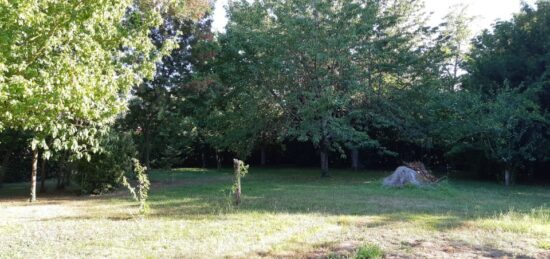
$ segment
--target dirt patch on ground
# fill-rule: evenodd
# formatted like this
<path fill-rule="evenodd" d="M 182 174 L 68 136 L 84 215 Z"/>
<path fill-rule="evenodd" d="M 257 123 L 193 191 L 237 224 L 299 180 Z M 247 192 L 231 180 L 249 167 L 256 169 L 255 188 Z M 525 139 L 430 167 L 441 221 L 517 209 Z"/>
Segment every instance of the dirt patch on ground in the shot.
<path fill-rule="evenodd" d="M 522 258 L 526 259 L 535 258 L 546 258 L 547 255 L 541 254 L 533 256 L 508 252 L 503 250 L 488 246 L 482 246 L 474 245 L 461 241 L 444 238 L 443 239 L 423 240 L 403 241 L 399 250 L 404 252 L 394 252 L 386 254 L 384 258 Z"/>
<path fill-rule="evenodd" d="M 550 252 L 542 252 L 533 256 L 521 254 L 516 254 L 493 248 L 484 246 L 474 246 L 460 241 L 444 239 L 446 240 L 415 240 L 411 242 L 401 242 L 403 252 L 398 252 L 391 249 L 389 253 L 385 253 L 384 258 L 438 258 L 521 258 L 525 259 L 546 258 L 550 258 Z M 356 241 L 346 241 L 346 242 L 327 244 L 321 245 L 316 249 L 306 254 L 298 255 L 289 255 L 288 258 L 352 258 L 356 252 L 361 246 L 361 243 Z M 273 257 L 269 254 L 258 254 L 262 257 Z"/>

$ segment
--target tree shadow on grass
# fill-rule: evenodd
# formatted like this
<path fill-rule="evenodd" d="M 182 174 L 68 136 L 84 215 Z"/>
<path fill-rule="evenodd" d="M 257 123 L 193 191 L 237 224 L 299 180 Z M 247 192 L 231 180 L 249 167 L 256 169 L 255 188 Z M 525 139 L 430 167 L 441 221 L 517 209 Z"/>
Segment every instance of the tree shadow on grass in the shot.
<path fill-rule="evenodd" d="M 129 221 L 138 219 L 139 214 L 135 213 L 137 214 L 124 214 L 109 216 L 84 216 L 80 215 L 76 216 L 57 216 L 59 217 L 41 219 L 40 221 L 46 222 L 50 222 L 57 221 L 55 222 L 64 221 L 73 221 L 94 220 L 99 220 L 120 221 Z"/>
<path fill-rule="evenodd" d="M 493 258 L 508 258 L 529 259 L 533 259 L 537 257 L 534 257 L 522 254 L 516 254 L 508 252 L 503 250 L 488 246 L 471 245 L 462 241 L 452 240 L 448 240 L 448 247 L 445 248 L 444 251 L 450 254 L 455 254 L 460 253 L 465 254 L 472 255 L 476 257 Z"/>
<path fill-rule="evenodd" d="M 331 179 L 323 180 L 308 172 L 302 174 L 276 171 L 268 173 L 264 172 L 243 179 L 243 204 L 238 208 L 232 205 L 232 198 L 229 192 L 233 179 L 226 173 L 212 174 L 207 177 L 200 173 L 200 177 L 168 180 L 163 176 L 162 180 L 154 180 L 149 202 L 152 208 L 150 217 L 182 218 L 192 215 L 216 215 L 242 212 L 253 213 L 319 214 L 328 215 L 383 216 L 392 215 L 388 221 L 417 221 L 439 230 L 452 229 L 461 226 L 463 222 L 475 218 L 490 217 L 513 208 L 516 213 L 528 213 L 535 206 L 546 207 L 546 194 L 537 188 L 534 195 L 530 195 L 529 189 L 520 189 L 518 196 L 511 192 L 503 192 L 502 188 L 475 186 L 463 191 L 459 189 L 465 185 L 447 186 L 431 189 L 417 189 L 413 188 L 389 189 L 381 187 L 378 179 L 363 175 L 353 175 L 348 178 L 348 173 L 337 174 Z M 67 201 L 74 200 L 130 199 L 123 189 L 118 193 L 97 197 L 85 196 L 76 196 L 68 192 L 52 192 L 40 195 L 38 201 L 50 204 L 61 204 Z M 16 195 L 4 198 L 0 196 L 0 201 L 25 201 L 25 196 Z M 19 202 L 15 205 L 27 206 L 28 203 Z"/>
<path fill-rule="evenodd" d="M 245 214 L 254 214 L 259 221 L 265 215 L 313 215 L 335 219 L 335 225 L 349 225 L 358 231 L 368 231 L 368 229 L 392 229 L 393 225 L 404 223 L 420 226 L 425 229 L 444 232 L 462 228 L 470 221 L 478 219 L 488 218 L 513 208 L 516 213 L 527 214 L 536 206 L 547 209 L 547 192 L 534 188 L 534 195 L 529 188 L 505 189 L 495 185 L 480 185 L 464 183 L 453 183 L 435 188 L 417 189 L 413 188 L 389 189 L 381 187 L 379 178 L 367 175 L 336 174 L 332 179 L 321 179 L 311 173 L 300 174 L 274 171 L 251 175 L 243 179 L 243 204 L 239 207 L 233 206 L 229 190 L 233 180 L 227 173 L 207 175 L 201 173 L 200 177 L 168 178 L 164 175 L 158 179 L 152 179 L 154 183 L 149 200 L 151 211 L 146 217 L 150 219 L 158 218 L 180 220 L 202 220 L 211 217 L 218 221 Z M 99 197 L 79 196 L 57 196 L 53 194 L 47 200 L 48 204 L 63 204 L 75 199 L 94 202 L 90 203 L 74 204 L 70 206 L 99 206 L 108 200 L 110 209 L 100 213 L 52 217 L 44 220 L 98 220 L 127 221 L 135 219 L 135 214 L 124 213 L 128 210 L 136 211 L 137 206 L 130 202 L 129 196 L 107 196 Z M 474 256 L 517 256 L 504 251 L 487 247 L 478 247 L 455 241 L 446 241 L 447 248 L 437 246 L 434 250 L 446 252 L 441 256 L 470 253 Z M 314 244 L 311 257 L 320 257 L 333 253 L 338 254 L 351 253 L 357 244 L 342 247 L 341 242 Z M 305 216 L 302 220 L 313 220 Z M 276 256 L 268 253 L 264 256 Z"/>
<path fill-rule="evenodd" d="M 525 259 L 546 258 L 550 253 L 540 253 L 534 256 L 509 252 L 504 250 L 488 246 L 471 245 L 462 241 L 445 239 L 446 240 L 430 241 L 418 239 L 411 242 L 401 242 L 402 249 L 395 251 L 385 252 L 384 258 L 517 258 Z M 259 257 L 276 258 L 352 258 L 357 251 L 364 243 L 353 241 L 344 241 L 342 242 L 330 241 L 328 242 L 322 242 L 314 244 L 298 244 L 298 246 L 308 246 L 311 248 L 305 252 L 299 249 L 294 249 L 282 252 L 278 251 L 257 251 L 255 255 Z"/>
<path fill-rule="evenodd" d="M 229 190 L 232 183 L 230 177 L 225 176 L 211 180 L 193 180 L 181 185 L 173 184 L 153 190 L 150 202 L 153 217 L 185 217 L 185 215 L 216 214 L 243 212 L 268 213 L 340 215 L 370 216 L 401 215 L 401 220 L 412 220 L 414 215 L 427 215 L 425 219 L 426 223 L 436 229 L 452 229 L 461 226 L 463 222 L 471 219 L 495 216 L 512 208 L 518 213 L 528 213 L 534 208 L 547 206 L 545 194 L 536 189 L 537 195 L 515 195 L 507 189 L 494 185 L 484 185 L 468 187 L 467 183 L 453 184 L 440 187 L 418 189 L 414 188 L 390 189 L 381 187 L 380 180 L 366 175 L 354 175 L 347 180 L 347 174 L 337 175 L 331 179 L 323 180 L 307 172 L 304 176 L 286 173 L 276 172 L 257 174 L 243 179 L 243 201 L 241 206 L 237 208 L 231 205 L 232 201 Z M 528 189 L 521 189 L 522 193 L 528 191 Z M 169 199 L 168 203 L 159 199 Z M 424 221 L 416 216 L 416 221 Z M 404 218 L 403 215 L 413 215 Z"/>

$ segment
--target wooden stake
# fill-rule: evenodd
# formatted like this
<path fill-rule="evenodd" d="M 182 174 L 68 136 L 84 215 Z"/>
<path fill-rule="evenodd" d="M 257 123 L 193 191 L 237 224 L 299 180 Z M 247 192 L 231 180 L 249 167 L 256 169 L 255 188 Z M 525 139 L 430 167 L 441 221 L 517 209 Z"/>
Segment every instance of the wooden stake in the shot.
<path fill-rule="evenodd" d="M 234 159 L 233 161 L 234 165 L 235 179 L 235 188 L 234 193 L 235 197 L 235 205 L 237 205 L 238 206 L 241 202 L 241 168 L 240 168 L 242 163 L 238 159 Z"/>

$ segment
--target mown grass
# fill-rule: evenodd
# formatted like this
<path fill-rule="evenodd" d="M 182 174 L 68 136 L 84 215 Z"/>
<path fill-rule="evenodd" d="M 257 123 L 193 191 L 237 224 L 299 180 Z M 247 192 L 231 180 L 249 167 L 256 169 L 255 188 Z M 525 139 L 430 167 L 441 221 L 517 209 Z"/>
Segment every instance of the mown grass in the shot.
<path fill-rule="evenodd" d="M 253 169 L 243 181 L 243 203 L 238 208 L 232 205 L 230 193 L 232 174 L 230 170 L 177 169 L 151 172 L 150 214 L 143 216 L 138 215 L 137 205 L 123 192 L 99 197 L 73 197 L 69 195 L 50 194 L 31 206 L 23 200 L 28 186 L 22 184 L 8 185 L 0 188 L 0 257 L 115 257 L 119 258 L 138 257 L 152 258 L 165 257 L 215 258 L 224 257 L 242 258 L 267 257 L 354 257 L 366 243 L 379 248 L 386 257 L 532 257 L 550 257 L 547 245 L 550 241 L 550 188 L 519 186 L 508 188 L 488 182 L 449 181 L 434 187 L 392 189 L 381 187 L 381 178 L 390 172 L 370 172 L 333 171 L 333 178 L 321 179 L 317 170 L 297 169 Z"/>

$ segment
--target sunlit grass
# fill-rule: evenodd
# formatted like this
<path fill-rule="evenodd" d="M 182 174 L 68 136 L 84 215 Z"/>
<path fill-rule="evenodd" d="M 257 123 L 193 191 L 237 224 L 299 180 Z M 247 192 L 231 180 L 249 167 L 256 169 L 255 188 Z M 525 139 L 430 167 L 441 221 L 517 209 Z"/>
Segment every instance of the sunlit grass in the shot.
<path fill-rule="evenodd" d="M 478 226 L 494 230 L 499 230 L 517 233 L 524 233 L 536 235 L 543 237 L 550 237 L 550 210 L 547 208 L 541 207 L 539 208 L 535 208 L 528 212 L 518 212 L 513 209 L 501 213 L 493 217 L 481 219 L 475 222 Z"/>
<path fill-rule="evenodd" d="M 31 205 L 24 201 L 27 186 L 23 184 L 8 185 L 0 190 L 0 257 L 11 258 L 50 257 L 123 257 L 181 257 L 204 258 L 233 257 L 239 258 L 262 257 L 354 257 L 365 244 L 371 244 L 390 256 L 435 257 L 481 257 L 518 256 L 547 257 L 550 237 L 550 190 L 546 188 L 522 186 L 508 188 L 492 183 L 450 181 L 434 187 L 392 189 L 381 187 L 381 179 L 387 172 L 365 172 L 333 171 L 333 178 L 321 179 L 317 170 L 291 169 L 253 169 L 243 181 L 243 204 L 238 208 L 232 205 L 230 191 L 232 172 L 228 169 L 222 171 L 197 169 L 158 170 L 151 174 L 153 187 L 149 199 L 151 210 L 147 216 L 140 216 L 136 205 L 124 191 L 100 197 L 75 197 L 68 194 L 41 196 L 37 204 Z"/>
<path fill-rule="evenodd" d="M 539 241 L 538 244 L 539 248 L 543 249 L 548 250 L 550 251 L 550 240 L 546 241 L 542 240 L 544 241 Z"/>

